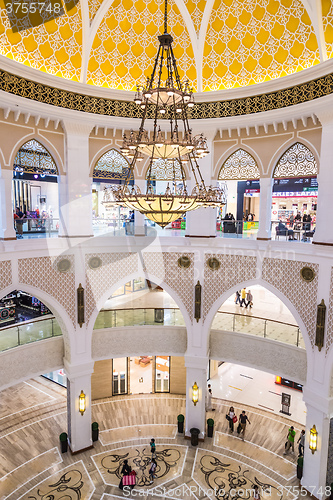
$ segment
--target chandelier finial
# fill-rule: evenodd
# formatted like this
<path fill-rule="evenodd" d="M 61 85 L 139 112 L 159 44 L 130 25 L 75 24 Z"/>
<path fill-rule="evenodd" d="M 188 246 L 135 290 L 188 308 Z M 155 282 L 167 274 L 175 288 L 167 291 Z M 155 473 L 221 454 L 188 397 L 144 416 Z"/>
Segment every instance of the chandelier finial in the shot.
<path fill-rule="evenodd" d="M 165 0 L 165 4 L 164 19 L 164 34 L 167 34 L 168 30 L 167 25 L 167 0 Z"/>

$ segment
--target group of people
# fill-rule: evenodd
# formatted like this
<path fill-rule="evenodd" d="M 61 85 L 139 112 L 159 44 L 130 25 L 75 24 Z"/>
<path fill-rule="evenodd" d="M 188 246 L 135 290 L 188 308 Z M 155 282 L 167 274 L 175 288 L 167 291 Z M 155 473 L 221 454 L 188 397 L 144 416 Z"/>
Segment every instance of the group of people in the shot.
<path fill-rule="evenodd" d="M 289 236 L 288 237 L 289 240 L 293 240 L 297 238 L 295 238 L 294 231 L 298 231 L 302 230 L 304 231 L 302 239 L 303 241 L 307 241 L 307 233 L 311 232 L 311 226 L 312 218 L 310 214 L 303 213 L 303 218 L 299 211 L 295 217 L 292 213 L 289 219 L 289 228 L 285 225 L 280 218 L 277 228 L 277 234 Z M 314 228 L 313 232 L 316 230 Z M 312 236 L 312 233 L 309 235 Z"/>
<path fill-rule="evenodd" d="M 245 306 L 246 309 L 249 306 L 251 309 L 253 306 L 253 296 L 250 289 L 247 292 L 245 287 L 241 289 L 241 291 L 236 290 L 235 302 L 236 306 L 238 303 L 241 307 Z"/>
<path fill-rule="evenodd" d="M 123 491 L 124 486 L 133 489 L 136 483 L 136 473 L 128 463 L 128 459 L 124 459 L 121 471 L 122 476 L 119 484 L 119 488 Z M 157 462 L 156 461 L 156 448 L 155 439 L 151 437 L 150 445 L 150 449 L 152 457 L 150 463 L 149 472 L 150 484 L 152 484 L 154 480 L 157 476 L 156 475 Z"/>
<path fill-rule="evenodd" d="M 244 215 L 244 221 L 250 222 L 255 220 L 255 214 L 253 213 L 247 213 L 249 214 Z"/>
<path fill-rule="evenodd" d="M 51 229 L 52 223 L 52 213 L 50 216 L 47 211 L 43 210 L 41 216 L 38 207 L 33 211 L 27 211 L 25 212 L 21 211 L 20 207 L 16 207 L 16 209 L 13 215 L 15 225 L 17 233 L 17 238 L 22 240 L 23 236 L 23 223 L 27 221 L 28 223 L 28 231 L 32 230 L 32 223 L 34 220 L 40 229 L 45 231 L 45 224 L 47 220 L 49 229 Z"/>
<path fill-rule="evenodd" d="M 297 442 L 298 444 L 298 448 L 297 471 L 297 478 L 301 480 L 303 473 L 304 450 L 305 440 L 305 430 L 302 430 L 299 437 Z M 287 455 L 291 449 L 294 454 L 294 444 L 296 433 L 293 426 L 291 426 L 288 431 L 287 440 L 285 443 L 285 450 L 283 454 Z"/>
<path fill-rule="evenodd" d="M 233 406 L 232 405 L 226 415 L 226 419 L 228 420 L 229 424 L 229 432 L 232 434 L 234 431 L 234 424 L 238 422 L 237 431 L 238 434 L 241 435 L 242 440 L 244 441 L 245 432 L 247 423 L 251 424 L 246 413 L 244 409 L 240 415 L 239 416 L 239 420 L 237 417 Z"/>

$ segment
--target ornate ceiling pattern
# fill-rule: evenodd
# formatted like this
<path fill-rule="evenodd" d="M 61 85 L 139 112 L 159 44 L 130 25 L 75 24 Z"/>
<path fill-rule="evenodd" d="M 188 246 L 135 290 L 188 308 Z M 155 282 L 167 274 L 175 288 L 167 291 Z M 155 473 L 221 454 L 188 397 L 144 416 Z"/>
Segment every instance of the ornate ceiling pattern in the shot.
<path fill-rule="evenodd" d="M 153 2 L 149 0 L 114 0 L 98 29 L 93 43 L 88 66 L 87 83 L 102 86 L 107 86 L 124 90 L 134 90 L 137 83 L 145 84 L 146 78 L 150 75 L 158 47 L 158 40 L 156 35 L 162 33 L 164 0 L 157 0 Z M 196 72 L 192 45 L 183 19 L 174 0 L 169 0 L 169 6 L 168 25 L 170 34 L 174 37 L 173 49 L 177 60 L 181 79 L 185 78 L 191 80 L 192 84 L 196 89 Z"/>
<path fill-rule="evenodd" d="M 203 64 L 203 90 L 217 90 L 249 85 L 284 76 L 306 68 L 319 63 L 319 52 L 316 37 L 309 18 L 300 0 L 285 0 L 280 2 L 267 0 L 246 0 L 240 1 L 216 0 L 209 23 L 204 51 Z"/>
<path fill-rule="evenodd" d="M 45 8 L 39 16 L 47 22 L 36 26 L 38 21 L 36 13 L 32 13 L 22 19 L 17 16 L 10 21 L 2 2 L 0 2 L 0 54 L 31 67 L 56 76 L 80 82 L 80 77 L 82 61 L 82 20 L 80 2 L 75 6 L 70 5 L 60 17 L 47 21 L 49 15 Z"/>
<path fill-rule="evenodd" d="M 333 56 L 333 0 L 321 0 L 322 12 L 318 9 L 307 12 L 306 5 L 311 4 L 306 0 L 207 0 L 169 0 L 168 23 L 170 32 L 174 38 L 174 49 L 181 76 L 189 80 L 195 91 L 208 91 L 245 86 L 273 79 L 300 71 Z M 157 36 L 163 32 L 163 0 L 59 0 L 63 13 L 53 19 L 45 12 L 13 17 L 7 13 L 5 0 L 0 0 L 0 54 L 23 64 L 53 75 L 88 84 L 123 90 L 135 90 L 136 83 L 143 83 L 150 74 L 158 45 Z"/>

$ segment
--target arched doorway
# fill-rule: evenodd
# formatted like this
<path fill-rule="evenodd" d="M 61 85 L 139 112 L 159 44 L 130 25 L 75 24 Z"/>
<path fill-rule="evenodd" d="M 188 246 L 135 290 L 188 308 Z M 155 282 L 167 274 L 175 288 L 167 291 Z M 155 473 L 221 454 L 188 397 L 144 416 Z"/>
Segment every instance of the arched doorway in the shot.
<path fill-rule="evenodd" d="M 226 183 L 228 188 L 227 203 L 223 210 L 219 215 L 224 221 L 220 229 L 229 234 L 243 234 L 249 236 L 253 236 L 258 230 L 259 205 L 260 183 L 260 173 L 258 165 L 253 156 L 245 150 L 240 148 L 233 152 L 224 162 L 219 172 L 218 181 Z"/>
<path fill-rule="evenodd" d="M 130 220 L 130 210 L 117 204 L 103 204 L 104 198 L 104 190 L 112 185 L 116 185 L 123 184 L 128 175 L 129 165 L 128 159 L 113 147 L 105 153 L 99 158 L 94 167 L 93 172 L 92 198 L 93 210 L 93 222 L 94 234 L 100 234 L 111 230 L 116 231 L 122 231 L 126 223 Z M 130 180 L 130 185 L 134 185 L 134 177 L 133 174 Z"/>
<path fill-rule="evenodd" d="M 276 221 L 275 228 L 275 235 L 282 231 L 278 228 L 289 228 L 289 238 L 305 241 L 310 241 L 314 233 L 316 218 L 318 185 L 317 180 L 318 167 L 315 157 L 308 147 L 298 141 L 283 153 L 276 165 L 273 174 L 274 180 L 272 198 L 272 221 Z"/>
<path fill-rule="evenodd" d="M 92 393 L 94 400 L 103 397 L 130 394 L 161 393 L 169 392 L 179 387 L 179 370 L 185 377 L 185 367 L 183 358 L 156 353 L 148 355 L 141 351 L 140 343 L 127 347 L 128 356 L 96 361 L 92 378 Z M 99 313 L 95 322 L 94 330 L 100 330 L 106 328 L 117 328 L 117 334 L 121 343 L 121 331 L 119 327 L 168 326 L 185 326 L 184 319 L 176 303 L 166 291 L 151 281 L 141 277 L 137 277 L 121 285 L 106 301 Z M 172 386 L 172 377 L 174 377 L 175 384 Z M 99 382 L 103 379 L 103 385 Z"/>
<path fill-rule="evenodd" d="M 291 397 L 291 409 L 292 417 L 301 423 L 305 423 L 305 405 L 302 398 L 302 386 L 301 382 L 306 380 L 306 364 L 305 343 L 298 322 L 290 310 L 280 298 L 263 286 L 256 284 L 242 289 L 241 287 L 227 298 L 219 308 L 214 317 L 211 326 L 211 334 L 216 340 L 216 335 L 223 334 L 231 344 L 233 337 L 240 350 L 234 352 L 232 356 L 226 350 L 224 359 L 218 359 L 216 355 L 217 350 L 211 349 L 208 375 L 208 379 L 212 386 L 214 397 L 231 400 L 240 404 L 248 404 L 280 414 L 282 393 L 288 393 Z M 286 375 L 290 359 L 291 353 L 304 362 L 302 370 L 297 372 L 299 379 L 293 380 Z M 281 356 L 279 363 L 272 364 L 272 360 L 275 355 Z M 250 337 L 256 338 L 260 337 L 260 342 L 256 340 L 253 344 Z M 244 302 L 242 300 L 242 290 L 246 291 Z M 248 335 L 250 339 L 243 338 L 242 334 Z M 244 345 L 244 354 L 240 352 Z M 286 344 L 286 350 L 281 346 Z M 240 300 L 238 300 L 238 291 L 240 295 Z"/>
<path fill-rule="evenodd" d="M 55 162 L 48 150 L 36 139 L 31 139 L 20 147 L 15 157 L 13 167 L 13 212 L 17 212 L 15 220 L 16 229 L 18 237 L 35 237 L 56 236 L 59 228 L 59 205 L 57 177 L 59 173 Z"/>

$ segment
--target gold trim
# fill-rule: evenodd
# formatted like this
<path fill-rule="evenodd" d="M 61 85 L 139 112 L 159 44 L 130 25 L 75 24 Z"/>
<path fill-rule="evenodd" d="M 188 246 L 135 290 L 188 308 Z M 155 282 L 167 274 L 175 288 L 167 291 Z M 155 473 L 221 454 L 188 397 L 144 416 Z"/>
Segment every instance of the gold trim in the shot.
<path fill-rule="evenodd" d="M 222 101 L 205 102 L 195 103 L 194 107 L 189 110 L 189 119 L 200 119 L 239 116 L 284 108 L 319 98 L 333 93 L 333 73 L 291 87 L 263 94 L 241 98 Z M 142 118 L 142 109 L 131 101 L 121 101 L 93 96 L 76 93 L 53 87 L 29 80 L 0 69 L 0 90 L 25 98 L 63 108 L 102 115 L 130 118 Z M 153 109 L 149 107 L 146 118 L 152 118 Z M 170 119 L 167 112 L 163 119 Z"/>
<path fill-rule="evenodd" d="M 189 257 L 185 255 L 184 255 L 180 257 L 179 258 L 177 262 L 178 262 L 178 266 L 185 269 L 189 268 L 191 264 L 191 261 Z"/>

